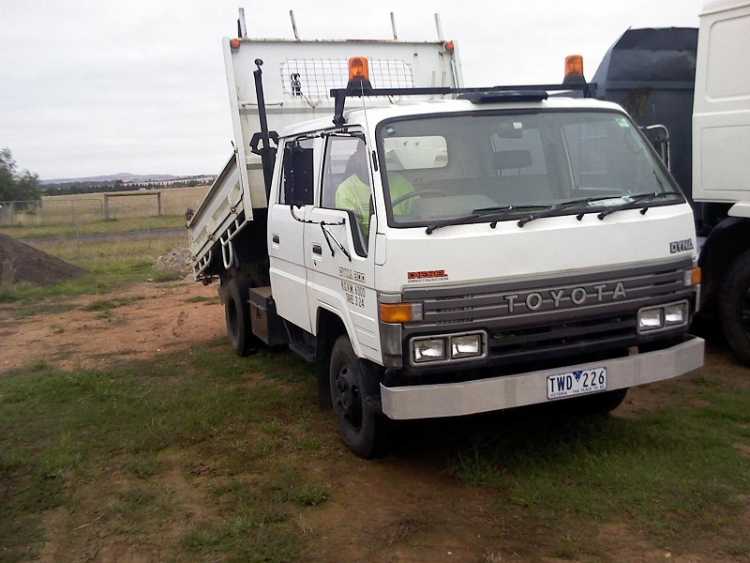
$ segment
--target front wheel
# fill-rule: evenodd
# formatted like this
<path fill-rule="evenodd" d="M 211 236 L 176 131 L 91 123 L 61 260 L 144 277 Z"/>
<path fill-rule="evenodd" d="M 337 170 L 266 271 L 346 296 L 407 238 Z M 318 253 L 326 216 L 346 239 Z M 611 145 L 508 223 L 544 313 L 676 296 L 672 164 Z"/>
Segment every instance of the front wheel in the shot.
<path fill-rule="evenodd" d="M 727 273 L 722 283 L 718 301 L 719 317 L 723 333 L 732 352 L 739 361 L 746 365 L 750 365 L 750 250 L 738 257 Z"/>
<path fill-rule="evenodd" d="M 336 341 L 332 350 L 329 367 L 329 380 L 332 405 L 338 420 L 339 431 L 345 444 L 357 455 L 363 458 L 370 459 L 385 453 L 386 439 L 386 422 L 382 414 L 368 400 L 363 379 L 365 370 L 361 361 L 355 355 L 347 336 L 340 336 Z"/>

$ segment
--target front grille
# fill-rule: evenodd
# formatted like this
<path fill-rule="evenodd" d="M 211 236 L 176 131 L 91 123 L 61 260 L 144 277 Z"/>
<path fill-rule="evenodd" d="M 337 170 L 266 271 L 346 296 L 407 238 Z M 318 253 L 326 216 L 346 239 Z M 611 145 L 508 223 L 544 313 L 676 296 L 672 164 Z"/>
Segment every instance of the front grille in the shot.
<path fill-rule="evenodd" d="M 604 346 L 618 348 L 635 343 L 637 318 L 635 314 L 611 316 L 576 321 L 572 320 L 553 325 L 546 325 L 514 329 L 503 329 L 493 330 L 488 333 L 488 347 L 491 355 L 500 355 L 509 360 L 516 359 L 523 359 L 541 354 L 568 352 L 574 350 L 584 351 L 595 344 L 599 349 Z"/>
<path fill-rule="evenodd" d="M 622 270 L 583 275 L 569 275 L 548 279 L 445 288 L 407 288 L 404 292 L 405 301 L 423 303 L 423 321 L 414 324 L 413 328 L 436 330 L 450 330 L 481 325 L 488 329 L 514 328 L 556 324 L 571 319 L 634 311 L 645 305 L 679 300 L 691 294 L 692 289 L 684 286 L 685 272 L 692 267 L 692 261 L 688 259 L 662 264 L 650 265 Z"/>
<path fill-rule="evenodd" d="M 544 358 L 581 356 L 617 349 L 622 350 L 639 343 L 637 331 L 637 311 L 642 307 L 693 298 L 694 288 L 685 286 L 685 276 L 692 266 L 690 258 L 666 263 L 645 265 L 627 269 L 585 274 L 574 274 L 552 278 L 457 287 L 409 288 L 404 291 L 404 301 L 423 303 L 423 320 L 405 325 L 403 333 L 406 353 L 406 344 L 413 336 L 459 332 L 469 330 L 486 330 L 488 335 L 488 359 L 510 364 L 540 361 Z"/>

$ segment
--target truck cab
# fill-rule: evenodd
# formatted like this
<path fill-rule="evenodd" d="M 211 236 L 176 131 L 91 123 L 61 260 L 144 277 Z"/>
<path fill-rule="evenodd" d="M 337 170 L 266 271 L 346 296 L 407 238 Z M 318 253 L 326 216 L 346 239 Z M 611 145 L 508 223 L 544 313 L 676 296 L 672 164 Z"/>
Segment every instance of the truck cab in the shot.
<path fill-rule="evenodd" d="M 348 83 L 330 91 L 333 109 L 314 119 L 284 125 L 274 136 L 275 151 L 265 151 L 268 189 L 264 212 L 255 211 L 253 223 L 264 217 L 262 228 L 249 226 L 219 232 L 219 248 L 207 258 L 196 257 L 197 278 L 220 278 L 232 343 L 240 354 L 252 351 L 255 341 L 286 346 L 316 364 L 321 404 L 332 406 L 344 441 L 358 456 L 373 457 L 385 449 L 391 421 L 468 415 L 566 399 L 584 411 L 608 411 L 619 405 L 630 387 L 678 376 L 703 365 L 704 343 L 687 332 L 699 302 L 700 273 L 692 211 L 686 199 L 644 135 L 620 106 L 586 97 L 586 83 L 576 79 L 560 85 L 464 88 L 455 83 L 445 86 L 376 87 L 368 57 L 350 58 Z M 207 196 L 206 207 L 226 190 L 217 188 Z M 190 228 L 200 232 L 201 220 L 194 218 Z M 230 225 L 248 224 L 245 215 Z"/>
<path fill-rule="evenodd" d="M 524 103 L 458 100 L 349 111 L 338 128 L 325 118 L 282 131 L 270 198 L 268 240 L 271 286 L 278 314 L 315 339 L 346 348 L 347 356 L 372 365 L 366 371 L 343 362 L 329 377 L 332 401 L 344 419 L 360 420 L 356 398 L 366 393 L 390 420 L 455 416 L 526 405 L 596 391 L 605 403 L 620 399 L 630 386 L 684 373 L 701 365 L 703 343 L 686 332 L 696 306 L 695 239 L 691 209 L 637 128 L 620 107 L 603 101 L 545 97 Z M 364 382 L 365 372 L 375 381 Z"/>

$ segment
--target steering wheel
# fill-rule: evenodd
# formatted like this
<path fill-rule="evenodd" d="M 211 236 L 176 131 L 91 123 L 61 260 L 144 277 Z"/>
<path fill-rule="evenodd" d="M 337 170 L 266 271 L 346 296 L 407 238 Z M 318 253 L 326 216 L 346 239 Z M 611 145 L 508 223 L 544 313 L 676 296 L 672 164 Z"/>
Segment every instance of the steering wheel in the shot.
<path fill-rule="evenodd" d="M 444 192 L 437 190 L 423 190 L 419 191 L 413 191 L 403 195 L 391 201 L 391 207 L 394 208 L 404 202 L 417 197 L 445 197 L 447 194 Z"/>

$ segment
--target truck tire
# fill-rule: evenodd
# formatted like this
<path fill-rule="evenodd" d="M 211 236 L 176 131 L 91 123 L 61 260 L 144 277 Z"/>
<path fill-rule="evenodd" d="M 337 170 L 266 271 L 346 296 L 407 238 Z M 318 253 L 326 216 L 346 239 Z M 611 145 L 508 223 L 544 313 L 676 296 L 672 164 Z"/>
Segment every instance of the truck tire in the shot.
<path fill-rule="evenodd" d="M 724 276 L 718 298 L 719 318 L 723 333 L 732 352 L 739 361 L 746 365 L 750 365 L 750 251 L 746 251 L 737 258 Z"/>
<path fill-rule="evenodd" d="M 384 455 L 386 448 L 386 422 L 383 416 L 365 396 L 362 378 L 365 371 L 361 361 L 355 355 L 347 336 L 343 335 L 336 340 L 331 353 L 329 367 L 329 377 L 331 400 L 333 408 L 338 420 L 339 431 L 345 444 L 358 456 L 367 459 Z"/>
<path fill-rule="evenodd" d="M 586 415 L 606 415 L 620 406 L 624 401 L 629 390 L 626 388 L 603 392 L 588 396 L 573 399 L 568 406 L 571 413 Z"/>
<path fill-rule="evenodd" d="M 228 337 L 233 348 L 239 356 L 246 356 L 256 351 L 256 341 L 251 331 L 248 297 L 248 286 L 235 278 L 231 278 L 223 289 L 224 298 L 225 318 Z"/>

